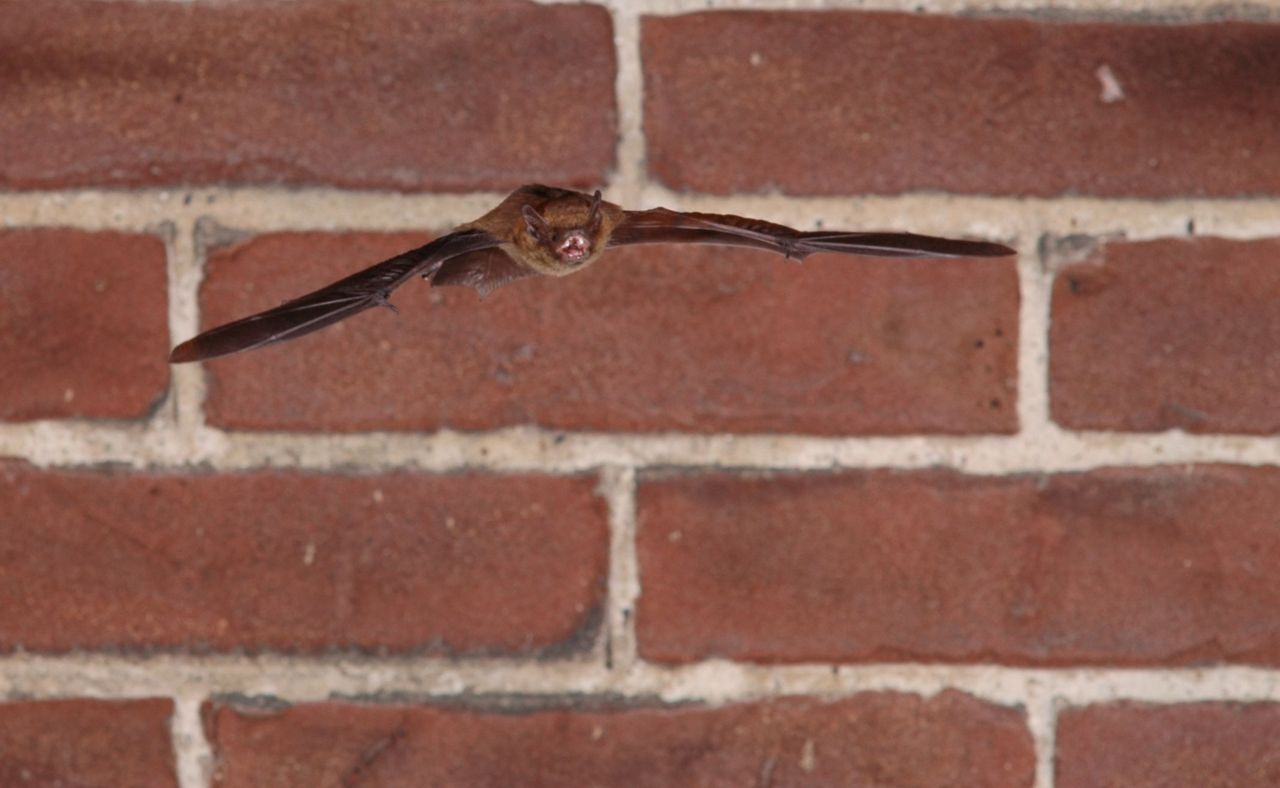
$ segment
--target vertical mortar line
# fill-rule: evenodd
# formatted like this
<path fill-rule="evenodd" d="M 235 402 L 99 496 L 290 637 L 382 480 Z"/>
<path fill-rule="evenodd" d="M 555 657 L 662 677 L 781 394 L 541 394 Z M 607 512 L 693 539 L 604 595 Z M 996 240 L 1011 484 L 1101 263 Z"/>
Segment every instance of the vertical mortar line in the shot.
<path fill-rule="evenodd" d="M 613 21 L 616 68 L 615 100 L 618 114 L 618 136 L 616 170 L 611 190 L 613 200 L 628 208 L 638 207 L 645 183 L 645 144 L 643 130 L 643 100 L 644 94 L 643 73 L 641 65 L 640 14 L 635 4 L 626 0 L 607 0 L 606 5 L 611 12 Z"/>
<path fill-rule="evenodd" d="M 1052 277 L 1040 256 L 1039 241 L 1047 221 L 1030 219 L 1019 222 L 1017 270 L 1020 296 L 1018 350 L 1017 360 L 1019 439 L 1028 451 L 1027 458 L 1037 456 L 1036 447 L 1053 447 L 1055 428 L 1050 418 L 1049 399 L 1049 341 Z M 1049 673 L 1025 678 L 1025 696 L 1027 723 L 1032 737 L 1035 757 L 1034 788 L 1053 788 L 1053 773 L 1055 740 L 1054 683 Z"/>
<path fill-rule="evenodd" d="M 636 548 L 636 469 L 630 466 L 621 467 L 615 466 L 604 469 L 601 485 L 608 502 L 610 540 L 606 611 L 606 656 L 610 663 L 609 667 L 616 675 L 625 676 L 633 667 L 636 661 L 636 640 L 634 622 L 634 606 L 639 594 L 639 581 Z"/>
<path fill-rule="evenodd" d="M 1054 764 L 1056 741 L 1056 701 L 1053 681 L 1049 678 L 1032 676 L 1026 679 L 1026 692 L 1025 697 L 1027 722 L 1032 736 L 1036 762 L 1034 788 L 1053 788 L 1054 780 Z"/>
<path fill-rule="evenodd" d="M 1024 226 L 1019 242 L 1017 267 L 1020 293 L 1017 377 L 1019 433 L 1024 442 L 1031 444 L 1051 443 L 1056 431 L 1050 417 L 1049 365 L 1049 332 L 1050 328 L 1052 275 L 1045 269 L 1037 248 L 1041 231 L 1039 227 Z"/>
<path fill-rule="evenodd" d="M 201 705 L 208 694 L 201 687 L 189 686 L 178 689 L 174 697 L 175 707 L 171 727 L 171 732 L 175 758 L 175 770 L 179 788 L 207 788 L 211 784 L 213 757 L 212 749 L 205 735 L 201 717 Z"/>
<path fill-rule="evenodd" d="M 189 215 L 175 222 L 176 232 L 169 260 L 169 322 L 171 345 L 195 335 L 199 329 L 198 290 L 204 275 L 202 255 L 196 240 L 196 219 Z M 184 445 L 191 445 L 196 433 L 203 425 L 202 409 L 205 392 L 203 372 L 199 364 L 171 365 L 175 425 Z"/>

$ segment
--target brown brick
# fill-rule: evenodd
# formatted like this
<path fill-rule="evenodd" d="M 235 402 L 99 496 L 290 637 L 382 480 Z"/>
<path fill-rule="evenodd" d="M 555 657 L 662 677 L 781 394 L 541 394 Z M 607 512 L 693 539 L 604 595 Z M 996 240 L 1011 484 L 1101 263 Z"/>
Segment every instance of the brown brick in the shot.
<path fill-rule="evenodd" d="M 992 661 L 1010 664 L 1192 664 L 1203 660 L 1280 663 L 1280 534 L 1274 513 L 1280 509 L 1280 470 L 1202 465 L 1194 468 L 1115 469 L 1044 477 L 975 477 L 940 471 L 765 475 L 713 474 L 643 480 L 638 492 L 638 548 L 642 591 L 636 616 L 640 653 L 648 659 L 677 663 L 715 657 L 768 662 L 918 660 L 929 661 Z"/>
<path fill-rule="evenodd" d="M 1213 702 L 1173 705 L 1119 702 L 1062 711 L 1058 723 L 1055 785 L 1059 788 L 1269 788 L 1280 785 L 1280 703 L 1245 704 Z"/>
<path fill-rule="evenodd" d="M 642 22 L 647 156 L 655 176 L 673 188 L 717 193 L 773 191 L 819 194 L 895 193 L 926 190 L 1046 196 L 1077 193 L 1116 196 L 1280 194 L 1280 146 L 1274 145 L 1280 93 L 1270 88 L 1280 70 L 1280 24 L 1065 23 L 1058 20 L 851 12 L 711 12 L 647 18 Z M 1114 79 L 1124 98 L 1105 99 L 1105 79 Z"/>
<path fill-rule="evenodd" d="M 578 277 L 517 282 L 481 303 L 472 290 L 408 284 L 394 297 L 403 312 L 372 311 L 313 336 L 210 364 L 209 421 L 242 430 L 484 429 L 531 423 L 563 429 L 798 432 L 823 434 L 1013 432 L 1017 427 L 1014 397 L 1018 284 L 1011 260 L 892 261 L 816 256 L 798 266 L 761 252 L 688 248 L 617 251 Z M 212 255 L 202 297 L 206 327 L 271 306 L 423 241 L 420 236 L 278 234 L 230 247 Z"/>
<path fill-rule="evenodd" d="M 270 712 L 217 705 L 206 707 L 206 725 L 219 762 L 214 784 L 230 788 L 268 784 L 330 786 L 366 784 L 667 786 L 676 785 L 905 785 L 1031 786 L 1034 769 L 1033 747 L 1021 713 L 950 691 L 931 699 L 895 693 L 869 693 L 834 702 L 803 698 L 713 708 L 699 707 L 530 710 L 317 704 Z"/>
<path fill-rule="evenodd" d="M 30 229 L 0 231 L 0 371 L 0 421 L 74 417 L 131 419 L 144 418 L 164 394 L 169 380 L 166 352 L 168 342 L 166 256 L 163 241 L 153 236 L 57 229 Z"/>
<path fill-rule="evenodd" d="M 66 699 L 0 703 L 0 784 L 7 786 L 144 786 L 151 788 L 177 785 L 169 721 L 174 709 L 169 699 L 115 700 Z"/>
<path fill-rule="evenodd" d="M 37 4 L 9 3 L 0 8 L 0 140 L 0 187 L 51 188 L 80 185 L 140 186 L 158 184 L 256 183 L 323 184 L 360 188 L 461 190 L 510 187 L 532 179 L 582 185 L 603 181 L 613 163 L 616 127 L 612 30 L 609 14 L 597 5 L 544 5 L 503 0 L 440 2 L 421 0 L 209 3 L 177 4 L 51 0 Z"/>
<path fill-rule="evenodd" d="M 603 502 L 593 494 L 595 478 L 480 475 L 435 476 L 415 473 L 358 476 L 270 471 L 224 475 L 59 470 L 41 471 L 13 462 L 0 466 L 0 592 L 0 648 L 59 652 L 74 648 L 322 651 L 334 649 L 526 654 L 581 647 L 592 636 L 602 603 L 608 533 Z"/>
<path fill-rule="evenodd" d="M 1178 428 L 1193 432 L 1273 433 L 1280 430 L 1280 315 L 1276 307 L 1280 300 L 1280 239 L 1233 241 L 1212 237 L 1104 244 L 1085 262 L 1067 266 L 1056 275 L 1053 293 L 1051 345 L 1051 401 L 1054 420 L 1069 428 L 1150 431 Z"/>

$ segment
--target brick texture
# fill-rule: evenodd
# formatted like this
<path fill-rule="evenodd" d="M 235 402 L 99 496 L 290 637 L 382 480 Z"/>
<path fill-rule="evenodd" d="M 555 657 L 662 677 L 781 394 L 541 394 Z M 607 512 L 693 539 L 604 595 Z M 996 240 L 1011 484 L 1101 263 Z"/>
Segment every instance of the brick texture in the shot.
<path fill-rule="evenodd" d="M 1280 784 L 1280 703 L 1201 703 L 1165 706 L 1130 702 L 1121 702 L 1061 711 L 1057 730 L 1056 788 L 1271 788 Z"/>
<path fill-rule="evenodd" d="M 1280 501 L 1280 470 L 1203 465 L 1195 468 L 1118 469 L 1043 477 L 975 477 L 946 472 L 854 472 L 813 475 L 751 476 L 719 473 L 644 480 L 638 492 L 638 550 L 643 590 L 636 613 L 640 651 L 645 658 L 677 663 L 713 657 L 760 661 L 975 661 L 1020 664 L 1188 664 L 1212 660 L 1280 664 L 1280 531 L 1274 524 Z"/>
<path fill-rule="evenodd" d="M 168 338 L 166 261 L 163 241 L 151 236 L 58 229 L 28 229 L 0 231 L 0 384 L 0 421 L 74 417 L 133 419 L 145 417 L 165 393 L 169 378 L 166 356 Z"/>
<path fill-rule="evenodd" d="M 1054 283 L 1051 340 L 1051 398 L 1053 419 L 1064 426 L 1077 429 L 1154 430 L 1178 428 L 1193 432 L 1273 433 L 1280 430 L 1280 316 L 1275 304 L 1280 303 L 1280 239 L 1249 241 L 1200 238 L 1104 244 L 1088 260 L 1059 270 Z"/>
<path fill-rule="evenodd" d="M 12 461 L 0 466 L 0 599 L 0 648 L 58 652 L 76 648 L 323 651 L 335 649 L 533 654 L 588 646 L 602 605 L 607 539 L 604 504 L 593 492 L 595 478 L 481 475 L 431 476 L 409 472 L 370 477 L 263 471 L 231 475 L 179 475 L 107 471 L 37 470 Z"/>
<path fill-rule="evenodd" d="M 457 428 L 471 430 L 530 423 L 564 429 L 786 432 L 814 433 L 1011 432 L 1017 429 L 1015 397 L 1018 287 L 1012 260 L 886 261 L 815 255 L 800 266 L 760 252 L 688 248 L 620 250 L 576 277 L 518 282 L 480 302 L 474 291 L 409 283 L 394 297 L 403 312 L 371 311 L 308 338 L 211 363 L 208 418 L 215 425 L 240 429 L 337 430 Z M 301 294 L 423 241 L 422 236 L 283 234 L 260 237 L 212 253 L 201 298 L 204 326 L 240 317 Z"/>
<path fill-rule="evenodd" d="M 0 703 L 0 784 L 7 786 L 89 787 L 98 786 L 133 786 L 158 788 L 177 787 L 169 723 L 174 704 L 166 699 L 109 701 L 81 699 Z"/>
<path fill-rule="evenodd" d="M 709 12 L 643 20 L 646 152 L 654 175 L 672 188 L 718 193 L 774 191 L 802 194 L 896 193 L 925 190 L 1046 196 L 1076 193 L 1115 196 L 1280 194 L 1280 146 L 1275 146 L 1280 93 L 1271 88 L 1280 69 L 1280 24 L 1131 24 L 858 12 Z"/>
<path fill-rule="evenodd" d="M 459 190 L 508 187 L 538 179 L 581 185 L 603 181 L 613 163 L 616 119 L 611 21 L 598 5 L 541 5 L 523 2 L 431 2 L 427 0 L 203 3 L 183 4 L 52 0 L 40 3 L 6 3 L 0 11 L 0 136 L 0 187 L 47 188 L 88 185 L 135 186 L 220 183 L 323 184 L 360 188 Z"/>
<path fill-rule="evenodd" d="M 652 786 L 691 785 L 900 785 L 1031 786 L 1034 769 L 1032 743 L 1019 711 L 993 706 L 956 692 L 945 692 L 930 700 L 894 693 L 865 694 L 837 702 L 797 699 L 714 708 L 701 707 L 523 711 L 401 706 L 380 707 L 330 703 L 297 707 L 277 712 L 213 705 L 206 707 L 206 725 L 219 761 L 214 785 L 230 788 L 268 784 L 317 786 L 429 784 L 487 786 L 533 785 Z"/>

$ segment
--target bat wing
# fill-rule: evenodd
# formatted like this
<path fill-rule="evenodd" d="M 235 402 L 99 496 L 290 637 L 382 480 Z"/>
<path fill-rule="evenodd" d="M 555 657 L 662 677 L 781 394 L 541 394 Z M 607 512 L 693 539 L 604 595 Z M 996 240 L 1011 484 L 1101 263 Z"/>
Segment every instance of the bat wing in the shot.
<path fill-rule="evenodd" d="M 738 216 L 675 211 L 658 208 L 644 211 L 625 211 L 623 220 L 613 229 L 609 246 L 654 243 L 686 243 L 740 246 L 770 250 L 798 260 L 817 251 L 874 256 L 917 257 L 1001 256 L 1015 254 L 1013 249 L 997 243 L 951 239 L 907 233 L 818 231 L 806 232 L 761 220 Z"/>
<path fill-rule="evenodd" d="M 260 347 L 307 334 L 376 306 L 391 306 L 387 299 L 393 290 L 417 274 L 429 278 L 451 259 L 497 246 L 498 240 L 488 233 L 478 230 L 466 230 L 445 235 L 423 246 L 389 259 L 325 287 L 266 311 L 211 329 L 176 347 L 169 356 L 172 364 L 202 360 Z"/>
<path fill-rule="evenodd" d="M 466 286 L 477 290 L 482 298 L 504 285 L 522 278 L 540 275 L 537 271 L 519 264 L 499 248 L 493 247 L 464 254 L 445 261 L 431 277 L 432 286 Z"/>

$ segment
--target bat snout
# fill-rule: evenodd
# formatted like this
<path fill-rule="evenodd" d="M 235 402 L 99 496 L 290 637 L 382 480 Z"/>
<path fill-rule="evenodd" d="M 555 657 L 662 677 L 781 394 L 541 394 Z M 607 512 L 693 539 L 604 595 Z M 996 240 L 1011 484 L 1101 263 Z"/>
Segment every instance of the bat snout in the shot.
<path fill-rule="evenodd" d="M 556 250 L 558 256 L 567 263 L 580 263 L 586 260 L 591 254 L 591 243 L 584 233 L 575 231 L 564 236 L 557 245 Z"/>

